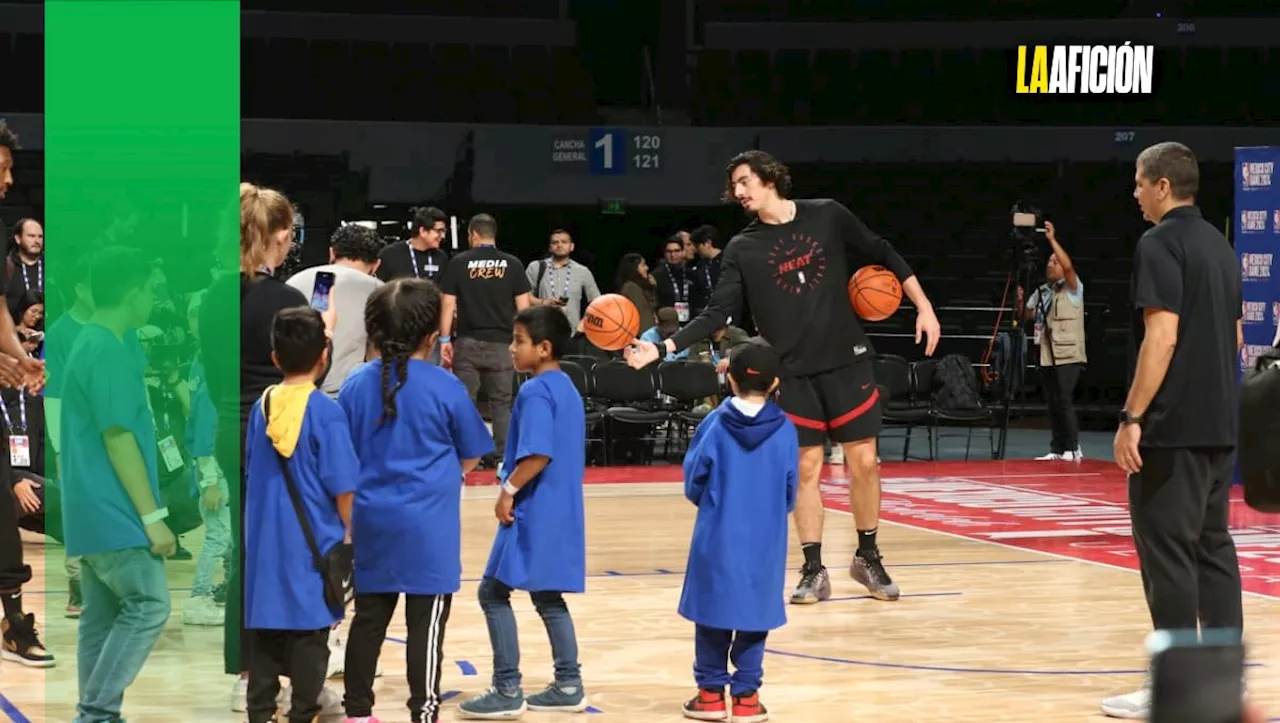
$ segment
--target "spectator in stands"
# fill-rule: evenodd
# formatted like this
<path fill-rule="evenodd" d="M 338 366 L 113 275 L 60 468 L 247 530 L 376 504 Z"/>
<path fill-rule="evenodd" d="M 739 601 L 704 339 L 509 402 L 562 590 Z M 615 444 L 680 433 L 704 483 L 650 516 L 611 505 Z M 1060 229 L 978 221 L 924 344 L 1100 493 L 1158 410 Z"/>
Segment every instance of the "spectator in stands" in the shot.
<path fill-rule="evenodd" d="M 334 287 L 341 291 L 333 298 L 338 307 L 338 321 L 334 330 L 331 367 L 319 389 L 336 400 L 338 392 L 349 373 L 365 362 L 367 343 L 364 314 L 368 297 L 384 283 L 373 275 L 380 270 L 379 252 L 382 246 L 375 230 L 355 224 L 348 224 L 337 228 L 330 241 L 330 263 L 298 272 L 287 281 L 288 285 L 309 297 L 313 291 L 317 272 L 334 273 Z"/>
<path fill-rule="evenodd" d="M 569 320 L 571 329 L 578 329 L 581 320 L 584 303 L 588 304 L 601 294 L 591 269 L 570 258 L 575 248 L 571 234 L 565 229 L 556 229 L 550 234 L 549 257 L 531 263 L 526 272 L 532 291 L 531 301 L 535 305 L 548 305 L 560 307 Z"/>
<path fill-rule="evenodd" d="M 19 319 L 18 305 L 25 292 L 34 291 L 43 294 L 45 269 L 43 261 L 44 239 L 44 231 L 42 225 L 33 218 L 23 218 L 13 225 L 11 233 L 12 239 L 12 250 L 6 259 L 6 295 L 10 312 L 15 320 Z"/>
<path fill-rule="evenodd" d="M 639 328 L 643 330 L 654 326 L 656 318 L 657 299 L 655 278 L 649 273 L 649 267 L 643 256 L 637 253 L 627 253 L 619 263 L 615 278 L 615 291 L 630 300 L 637 308 L 639 315 Z"/>
<path fill-rule="evenodd" d="M 691 302 L 694 297 L 698 280 L 690 266 L 684 243 L 680 234 L 673 234 L 664 244 L 664 259 L 654 272 L 657 295 L 657 308 L 671 307 L 676 310 L 681 324 L 687 323 L 691 318 Z"/>
<path fill-rule="evenodd" d="M 643 331 L 640 336 L 641 339 L 655 344 L 659 344 L 676 333 L 679 329 L 679 321 L 677 311 L 670 307 L 659 308 L 656 315 L 657 323 Z M 664 357 L 664 361 L 674 361 L 680 359 L 687 359 L 689 355 L 689 349 L 685 349 L 675 353 L 669 353 Z"/>
<path fill-rule="evenodd" d="M 678 237 L 682 245 L 684 253 L 684 262 L 691 268 L 695 264 L 698 257 L 698 253 L 690 232 L 685 230 L 681 230 L 676 232 L 675 236 Z"/>
<path fill-rule="evenodd" d="M 697 292 L 692 302 L 694 315 L 700 313 L 709 300 L 720 275 L 721 262 L 718 233 L 715 227 L 709 224 L 705 224 L 695 229 L 690 235 L 697 256 L 694 266 L 694 272 L 698 279 Z"/>
<path fill-rule="evenodd" d="M 518 258 L 496 248 L 496 220 L 489 214 L 477 214 L 468 224 L 469 249 L 457 255 L 451 262 L 442 284 L 443 292 L 440 323 L 440 341 L 441 359 L 464 383 L 473 402 L 482 387 L 486 392 L 492 424 L 496 455 L 504 451 L 511 410 L 514 370 L 509 348 L 512 336 L 515 314 L 531 306 L 531 290 L 525 267 Z M 457 318 L 457 339 L 453 338 L 455 310 Z"/>
<path fill-rule="evenodd" d="M 740 344 L 747 343 L 751 337 L 746 331 L 732 324 L 732 319 L 729 319 L 727 325 L 714 333 L 710 339 L 695 343 L 688 351 L 691 358 L 705 359 L 716 366 L 717 373 L 722 374 L 727 373 L 729 351 Z"/>
<path fill-rule="evenodd" d="M 405 277 L 424 278 L 440 284 L 445 274 L 449 260 L 449 254 L 441 247 L 447 232 L 447 215 L 436 207 L 416 207 L 411 210 L 410 239 L 403 244 L 393 243 L 385 247 L 378 256 L 377 275 L 383 282 Z"/>
<path fill-rule="evenodd" d="M 1023 304 L 1023 289 L 1018 289 L 1018 304 L 1026 318 L 1035 318 L 1035 338 L 1040 350 L 1039 368 L 1051 422 L 1052 435 L 1049 453 L 1036 459 L 1082 461 L 1082 453 L 1079 443 L 1079 428 L 1073 400 L 1075 388 L 1087 361 L 1083 301 L 1083 284 L 1074 267 L 1071 259 L 1057 240 L 1053 223 L 1045 221 L 1045 234 L 1052 251 L 1046 265 L 1046 283 L 1034 291 Z"/>
<path fill-rule="evenodd" d="M 231 508 L 239 510 L 239 515 L 232 515 L 232 543 L 237 549 L 235 571 L 227 585 L 225 673 L 240 675 L 232 692 L 232 711 L 246 711 L 247 668 L 249 637 L 243 627 L 243 591 L 240 573 L 243 569 L 244 467 L 242 448 L 252 407 L 268 386 L 280 382 L 284 376 L 272 361 L 271 336 L 272 322 L 278 310 L 309 305 L 309 298 L 273 275 L 288 256 L 294 243 L 294 208 L 281 192 L 243 182 L 240 187 L 239 220 L 239 273 L 226 274 L 212 284 L 201 306 L 199 321 L 201 354 L 209 392 L 218 416 L 215 449 L 217 464 L 228 476 Z M 238 305 L 240 309 L 240 325 L 231 326 L 217 316 Z M 323 316 L 331 333 L 337 320 L 336 302 Z M 239 360 L 229 360 L 222 350 L 239 346 Z M 340 299 L 341 290 L 335 287 L 331 299 Z"/>
<path fill-rule="evenodd" d="M 42 291 L 33 289 L 23 292 L 17 303 L 15 320 L 16 326 L 16 331 L 24 349 L 31 355 L 42 358 L 42 351 L 44 335 L 44 295 Z"/>

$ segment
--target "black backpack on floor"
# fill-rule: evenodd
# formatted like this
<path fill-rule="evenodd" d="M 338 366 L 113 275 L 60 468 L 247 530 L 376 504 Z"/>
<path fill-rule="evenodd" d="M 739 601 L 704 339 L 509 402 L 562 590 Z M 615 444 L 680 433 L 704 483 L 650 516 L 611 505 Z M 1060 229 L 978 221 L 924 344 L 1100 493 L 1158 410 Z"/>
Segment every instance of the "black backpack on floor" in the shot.
<path fill-rule="evenodd" d="M 1280 444 L 1276 444 L 1280 437 L 1280 350 L 1273 350 L 1259 356 L 1253 368 L 1245 371 L 1240 392 L 1240 407 L 1238 449 L 1238 457 L 1246 504 L 1256 510 L 1269 513 L 1280 512 Z"/>

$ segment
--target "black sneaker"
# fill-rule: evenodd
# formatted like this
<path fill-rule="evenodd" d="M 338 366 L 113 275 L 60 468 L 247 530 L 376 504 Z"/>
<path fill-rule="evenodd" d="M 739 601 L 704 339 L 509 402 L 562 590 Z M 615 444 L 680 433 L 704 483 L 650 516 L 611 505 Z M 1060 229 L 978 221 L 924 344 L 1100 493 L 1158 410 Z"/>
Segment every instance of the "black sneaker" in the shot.
<path fill-rule="evenodd" d="M 791 604 L 815 604 L 830 598 L 832 590 L 828 573 L 825 567 L 810 567 L 806 566 L 801 568 L 801 578 L 790 599 Z"/>
<path fill-rule="evenodd" d="M 175 561 L 188 561 L 193 559 L 192 553 L 184 548 L 179 540 L 176 544 L 176 548 L 174 554 L 168 559 Z"/>
<path fill-rule="evenodd" d="M 40 668 L 53 667 L 56 663 L 53 655 L 46 650 L 40 640 L 35 628 L 35 615 L 28 613 L 19 622 L 6 618 L 0 620 L 0 658 L 18 663 L 29 667 Z"/>
<path fill-rule="evenodd" d="M 874 598 L 885 601 L 896 601 L 901 595 L 898 587 L 892 580 L 882 564 L 882 559 L 878 551 L 857 551 L 850 566 L 850 574 L 854 580 L 864 585 Z"/>

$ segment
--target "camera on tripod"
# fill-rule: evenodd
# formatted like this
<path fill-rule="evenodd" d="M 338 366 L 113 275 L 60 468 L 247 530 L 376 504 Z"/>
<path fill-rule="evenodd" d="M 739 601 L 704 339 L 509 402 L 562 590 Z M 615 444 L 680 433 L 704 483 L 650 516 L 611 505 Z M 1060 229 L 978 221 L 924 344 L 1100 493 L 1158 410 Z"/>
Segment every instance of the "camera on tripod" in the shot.
<path fill-rule="evenodd" d="M 1011 210 L 1012 223 L 1010 236 L 1017 243 L 1014 250 L 1020 265 L 1024 267 L 1036 267 L 1040 262 L 1041 242 L 1046 232 L 1043 214 L 1038 208 L 1022 201 L 1016 201 Z"/>

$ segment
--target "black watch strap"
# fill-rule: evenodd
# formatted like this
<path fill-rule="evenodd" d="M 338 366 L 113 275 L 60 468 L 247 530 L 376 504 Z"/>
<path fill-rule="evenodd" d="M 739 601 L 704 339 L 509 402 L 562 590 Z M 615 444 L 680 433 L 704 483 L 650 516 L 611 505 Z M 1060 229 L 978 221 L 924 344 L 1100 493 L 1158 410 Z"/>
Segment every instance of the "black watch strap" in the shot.
<path fill-rule="evenodd" d="M 1120 413 L 1120 418 L 1119 420 L 1121 424 L 1134 424 L 1141 425 L 1143 421 L 1143 417 L 1132 415 L 1126 410 L 1122 410 Z"/>

